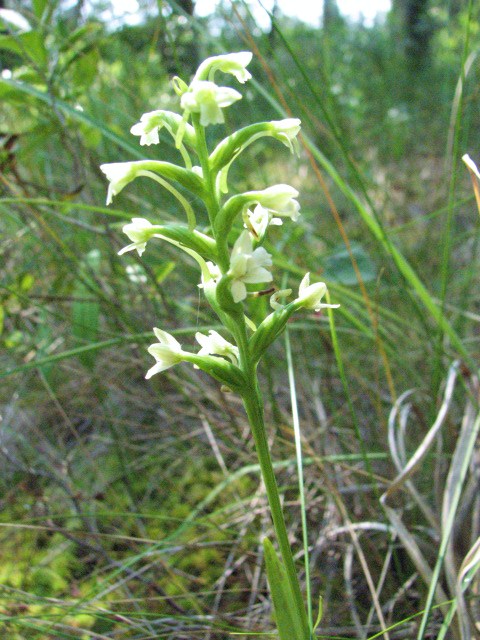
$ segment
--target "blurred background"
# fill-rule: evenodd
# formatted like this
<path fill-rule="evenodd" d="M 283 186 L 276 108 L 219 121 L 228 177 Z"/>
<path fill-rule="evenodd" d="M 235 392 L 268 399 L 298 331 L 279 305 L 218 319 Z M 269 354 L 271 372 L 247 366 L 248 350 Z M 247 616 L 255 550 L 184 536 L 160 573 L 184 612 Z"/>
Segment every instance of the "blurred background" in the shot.
<path fill-rule="evenodd" d="M 306 270 L 327 283 L 337 309 L 333 336 L 325 314 L 298 315 L 288 328 L 303 438 L 313 606 L 324 596 L 324 616 L 317 633 L 327 638 L 374 638 L 387 624 L 390 638 L 415 638 L 445 531 L 445 511 L 456 485 L 461 495 L 436 603 L 453 598 L 462 575 L 462 560 L 479 535 L 478 457 L 470 441 L 463 480 L 445 482 L 466 424 L 476 411 L 476 365 L 479 353 L 479 219 L 469 175 L 460 158 L 465 152 L 480 162 L 479 5 L 470 0 L 395 0 L 390 2 L 278 2 L 131 0 L 127 2 L 52 0 L 0 1 L 0 489 L 0 635 L 11 640 L 58 638 L 230 638 L 232 632 L 258 634 L 273 629 L 260 540 L 272 530 L 246 419 L 237 397 L 185 364 L 145 381 L 154 325 L 173 332 L 187 349 L 194 347 L 194 333 L 217 325 L 198 289 L 197 265 L 166 243 L 150 243 L 144 256 L 116 254 L 128 242 L 120 228 L 134 216 L 164 222 L 184 220 L 175 200 L 152 181 L 137 180 L 105 207 L 107 183 L 98 165 L 150 157 L 179 163 L 181 159 L 166 133 L 158 146 L 140 147 L 128 130 L 148 110 L 180 108 L 169 80 L 176 74 L 188 82 L 203 58 L 225 52 L 252 50 L 251 81 L 242 88 L 243 100 L 226 110 L 226 125 L 209 128 L 210 145 L 244 124 L 292 116 L 301 118 L 303 139 L 298 159 L 275 141 L 259 140 L 231 168 L 232 192 L 286 183 L 300 190 L 300 222 L 273 229 L 266 248 L 273 254 L 275 283 L 296 290 Z M 303 561 L 286 346 L 280 338 L 261 368 L 269 435 L 299 568 Z M 410 483 L 390 503 L 404 530 L 378 500 L 418 447 L 442 410 L 441 428 Z M 472 581 L 456 620 L 445 638 L 478 638 L 478 583 Z M 434 608 L 422 638 L 439 638 L 446 609 Z M 265 313 L 265 300 L 256 300 L 250 310 L 253 317 Z M 391 410 L 401 414 L 398 430 Z"/>

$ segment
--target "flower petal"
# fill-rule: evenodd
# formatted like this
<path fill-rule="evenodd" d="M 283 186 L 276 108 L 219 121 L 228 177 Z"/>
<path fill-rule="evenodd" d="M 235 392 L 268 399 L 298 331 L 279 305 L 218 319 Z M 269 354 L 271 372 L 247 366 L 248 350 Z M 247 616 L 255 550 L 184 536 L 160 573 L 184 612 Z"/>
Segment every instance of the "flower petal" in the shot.
<path fill-rule="evenodd" d="M 160 344 L 169 346 L 170 348 L 175 349 L 181 351 L 181 347 L 180 343 L 176 340 L 174 336 L 165 331 L 158 328 L 153 328 L 153 332 L 159 341 Z"/>
<path fill-rule="evenodd" d="M 231 287 L 231 291 L 234 302 L 237 303 L 243 300 L 247 297 L 247 292 L 245 284 L 240 280 L 233 280 Z"/>
<path fill-rule="evenodd" d="M 241 52 L 221 55 L 208 58 L 200 65 L 195 76 L 195 80 L 205 80 L 208 76 L 213 82 L 215 73 L 217 70 L 234 76 L 239 82 L 243 84 L 253 76 L 245 69 L 252 59 L 252 52 Z"/>

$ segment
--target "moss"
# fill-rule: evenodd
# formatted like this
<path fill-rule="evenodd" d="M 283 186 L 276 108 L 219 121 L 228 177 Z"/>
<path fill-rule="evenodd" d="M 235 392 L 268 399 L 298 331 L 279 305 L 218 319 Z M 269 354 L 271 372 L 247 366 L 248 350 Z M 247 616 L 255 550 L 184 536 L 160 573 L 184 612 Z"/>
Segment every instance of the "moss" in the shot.
<path fill-rule="evenodd" d="M 52 597 L 66 591 L 68 586 L 68 583 L 66 579 L 54 570 L 47 567 L 38 567 L 31 572 L 28 581 L 28 585 L 30 589 L 35 595 L 45 597 Z"/>

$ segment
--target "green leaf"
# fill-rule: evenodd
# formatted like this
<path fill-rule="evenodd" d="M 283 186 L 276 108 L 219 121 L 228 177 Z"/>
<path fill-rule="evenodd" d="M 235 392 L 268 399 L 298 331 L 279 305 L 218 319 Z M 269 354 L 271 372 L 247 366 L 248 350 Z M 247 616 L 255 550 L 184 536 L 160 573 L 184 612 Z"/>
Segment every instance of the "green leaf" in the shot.
<path fill-rule="evenodd" d="M 353 285 L 358 284 L 358 280 L 349 251 L 343 245 L 335 249 L 333 253 L 327 257 L 324 263 L 324 276 L 326 280 L 340 283 L 344 285 Z M 356 243 L 352 243 L 350 248 L 357 265 L 363 281 L 368 282 L 374 280 L 377 274 L 375 265 L 362 246 Z"/>
<path fill-rule="evenodd" d="M 24 339 L 23 334 L 20 330 L 16 330 L 11 333 L 4 339 L 5 347 L 8 349 L 12 349 L 20 345 Z"/>
<path fill-rule="evenodd" d="M 4 34 L 0 36 L 0 49 L 11 51 L 20 55 L 23 53 L 21 48 L 20 43 L 17 38 L 14 38 L 13 36 Z"/>
<path fill-rule="evenodd" d="M 34 15 L 40 20 L 42 17 L 44 13 L 48 3 L 48 0 L 32 0 Z"/>
<path fill-rule="evenodd" d="M 77 126 L 78 126 L 78 131 L 81 136 L 86 147 L 90 149 L 95 149 L 99 146 L 102 141 L 102 135 L 101 131 L 94 127 L 90 125 L 83 122 L 79 122 Z"/>
<path fill-rule="evenodd" d="M 72 79 L 76 88 L 88 88 L 93 82 L 97 74 L 97 70 L 99 59 L 99 53 L 97 47 L 93 47 L 88 51 L 84 52 L 76 58 L 72 65 Z"/>
<path fill-rule="evenodd" d="M 309 640 L 310 634 L 305 610 L 299 612 L 295 607 L 295 598 L 291 590 L 286 570 L 269 539 L 265 538 L 263 542 L 265 556 L 267 576 L 274 608 L 278 633 L 280 640 Z"/>
<path fill-rule="evenodd" d="M 45 66 L 47 59 L 47 54 L 42 36 L 37 31 L 30 31 L 17 36 L 5 35 L 0 35 L 0 49 L 4 49 L 16 53 L 27 61 L 34 61 L 39 66 Z"/>
<path fill-rule="evenodd" d="M 61 43 L 60 50 L 62 52 L 67 52 L 70 56 L 69 60 L 71 61 L 73 56 L 84 50 L 86 46 L 90 46 L 96 42 L 103 32 L 103 24 L 96 22 L 88 22 L 69 34 L 69 37 Z"/>
<path fill-rule="evenodd" d="M 19 284 L 19 288 L 22 293 L 25 293 L 29 291 L 32 287 L 34 283 L 34 278 L 32 274 L 31 273 L 27 273 L 22 276 L 22 277 Z"/>
<path fill-rule="evenodd" d="M 318 613 L 317 618 L 314 625 L 313 630 L 316 631 L 323 617 L 323 600 L 322 596 L 319 596 L 319 600 Z"/>

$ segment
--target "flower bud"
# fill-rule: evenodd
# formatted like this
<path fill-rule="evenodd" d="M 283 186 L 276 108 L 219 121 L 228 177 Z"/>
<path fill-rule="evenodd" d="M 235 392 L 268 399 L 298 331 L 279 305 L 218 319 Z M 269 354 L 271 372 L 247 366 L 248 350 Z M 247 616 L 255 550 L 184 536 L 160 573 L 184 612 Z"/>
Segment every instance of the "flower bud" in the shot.
<path fill-rule="evenodd" d="M 188 85 L 178 76 L 174 76 L 172 79 L 172 85 L 175 92 L 179 97 L 183 95 L 187 90 L 188 92 Z"/>

